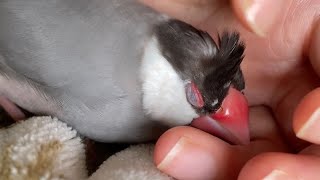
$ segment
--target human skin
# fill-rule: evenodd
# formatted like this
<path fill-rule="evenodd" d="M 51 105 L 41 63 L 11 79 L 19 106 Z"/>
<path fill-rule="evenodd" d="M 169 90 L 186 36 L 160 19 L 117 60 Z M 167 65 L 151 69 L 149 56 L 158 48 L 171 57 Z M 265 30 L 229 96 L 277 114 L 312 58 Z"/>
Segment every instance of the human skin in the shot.
<path fill-rule="evenodd" d="M 155 9 L 192 24 L 197 27 L 207 31 L 214 37 L 223 30 L 238 30 L 246 44 L 246 54 L 242 67 L 246 81 L 246 88 L 245 93 L 250 105 L 250 121 L 251 141 L 250 145 L 238 146 L 231 145 L 211 135 L 191 127 L 179 127 L 168 130 L 156 143 L 154 161 L 160 170 L 178 179 L 262 179 L 266 177 L 270 179 L 317 179 L 320 175 L 320 124 L 320 114 L 318 110 L 320 103 L 319 77 L 320 73 L 320 52 L 317 50 L 320 44 L 320 24 L 318 20 L 320 12 L 320 1 L 315 0 L 177 0 L 139 0 Z"/>

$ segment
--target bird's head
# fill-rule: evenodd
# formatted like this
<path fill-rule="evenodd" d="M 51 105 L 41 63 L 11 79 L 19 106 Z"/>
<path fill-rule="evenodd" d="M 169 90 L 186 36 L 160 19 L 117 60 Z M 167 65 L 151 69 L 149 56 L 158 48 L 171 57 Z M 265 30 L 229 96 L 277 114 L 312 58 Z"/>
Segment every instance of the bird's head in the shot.
<path fill-rule="evenodd" d="M 179 119 L 185 118 L 185 121 L 189 121 L 194 126 L 225 139 L 233 143 L 242 144 L 249 141 L 248 124 L 248 109 L 246 100 L 241 91 L 245 88 L 245 82 L 240 67 L 240 65 L 244 57 L 245 46 L 240 40 L 239 33 L 224 33 L 218 37 L 217 44 L 208 33 L 197 29 L 192 26 L 177 20 L 170 20 L 156 26 L 155 31 L 155 39 L 153 42 L 153 48 L 147 49 L 158 55 L 158 58 L 150 56 L 144 56 L 144 59 L 162 59 L 166 60 L 162 64 L 168 63 L 169 67 L 164 65 L 162 68 L 160 61 L 156 61 L 155 65 L 152 69 L 158 68 L 158 72 L 164 72 L 157 74 L 159 81 L 154 81 L 159 97 L 158 101 L 163 101 L 162 105 L 157 103 L 158 112 L 149 112 L 152 114 L 167 114 L 157 117 L 164 117 L 171 122 L 177 119 L 177 124 L 181 125 Z M 144 87 L 145 92 L 151 89 L 149 85 Z"/>

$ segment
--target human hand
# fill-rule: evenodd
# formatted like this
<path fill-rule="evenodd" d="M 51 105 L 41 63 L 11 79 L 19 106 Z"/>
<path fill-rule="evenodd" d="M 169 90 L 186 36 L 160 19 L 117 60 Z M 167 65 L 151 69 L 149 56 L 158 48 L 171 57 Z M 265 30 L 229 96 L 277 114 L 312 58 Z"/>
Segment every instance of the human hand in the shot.
<path fill-rule="evenodd" d="M 199 28 L 206 30 L 214 37 L 218 31 L 237 29 L 240 33 L 247 46 L 246 55 L 242 66 L 247 86 L 245 92 L 250 104 L 250 114 L 251 144 L 244 146 L 232 146 L 217 138 L 190 127 L 180 127 L 171 129 L 160 138 L 155 148 L 155 161 L 159 169 L 179 179 L 236 179 L 241 170 L 239 179 L 261 179 L 274 171 L 283 176 L 285 171 L 289 176 L 307 179 L 314 179 L 320 176 L 319 146 L 312 145 L 304 149 L 309 144 L 296 138 L 296 133 L 302 139 L 318 144 L 320 140 L 317 126 L 304 126 L 314 110 L 318 108 L 320 103 L 317 103 L 320 90 L 316 90 L 308 96 L 296 110 L 296 107 L 305 95 L 319 86 L 320 62 L 320 52 L 316 52 L 320 44 L 320 24 L 317 19 L 320 13 L 320 3 L 315 0 L 290 1 L 284 0 L 247 1 L 241 0 L 224 1 L 220 0 L 164 0 L 160 1 L 150 0 L 140 0 L 154 8 L 190 23 Z M 300 155 L 284 153 L 264 153 L 276 151 L 287 152 L 300 152 Z M 310 127 L 307 131 L 301 131 L 302 127 Z M 294 121 L 295 133 L 292 129 Z M 295 118 L 292 117 L 295 111 Z"/>

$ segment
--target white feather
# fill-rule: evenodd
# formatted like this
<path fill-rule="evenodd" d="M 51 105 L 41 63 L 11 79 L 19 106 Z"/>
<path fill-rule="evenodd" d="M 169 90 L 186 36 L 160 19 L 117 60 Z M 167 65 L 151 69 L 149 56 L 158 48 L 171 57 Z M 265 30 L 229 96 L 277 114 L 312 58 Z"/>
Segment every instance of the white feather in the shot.
<path fill-rule="evenodd" d="M 186 98 L 184 83 L 177 73 L 171 65 L 160 52 L 158 43 L 155 37 L 154 37 L 146 44 L 142 61 L 141 71 L 141 75 L 143 94 L 143 106 L 146 113 L 150 115 L 153 119 L 164 122 L 168 125 L 173 126 L 182 125 L 190 123 L 194 118 L 198 117 L 196 112 L 188 102 Z"/>

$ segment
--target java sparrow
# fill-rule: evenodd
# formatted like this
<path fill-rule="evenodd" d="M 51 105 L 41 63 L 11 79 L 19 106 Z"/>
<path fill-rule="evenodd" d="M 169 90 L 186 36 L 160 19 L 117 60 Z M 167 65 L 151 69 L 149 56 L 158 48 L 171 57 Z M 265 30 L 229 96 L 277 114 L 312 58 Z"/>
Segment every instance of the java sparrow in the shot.
<path fill-rule="evenodd" d="M 141 142 L 155 139 L 168 128 L 181 125 L 193 125 L 233 143 L 245 143 L 249 140 L 247 120 L 247 107 L 246 100 L 241 92 L 245 86 L 240 66 L 245 48 L 238 33 L 221 33 L 216 43 L 209 34 L 190 25 L 157 12 L 133 0 L 1 0 L 0 8 L 0 103 L 11 116 L 17 119 L 24 117 L 22 109 L 37 115 L 48 115 L 57 117 L 77 130 L 81 134 L 98 141 L 107 142 Z"/>

